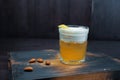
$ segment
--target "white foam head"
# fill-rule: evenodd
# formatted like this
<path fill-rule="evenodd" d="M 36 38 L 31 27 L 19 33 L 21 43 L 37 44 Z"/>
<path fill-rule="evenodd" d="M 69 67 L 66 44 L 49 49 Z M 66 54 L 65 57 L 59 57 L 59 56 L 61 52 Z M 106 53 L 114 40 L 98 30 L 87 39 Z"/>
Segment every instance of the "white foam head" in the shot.
<path fill-rule="evenodd" d="M 79 26 L 77 27 L 73 27 L 63 28 L 59 28 L 60 38 L 62 40 L 66 42 L 75 42 L 82 43 L 86 41 L 87 39 L 88 34 L 89 30 L 89 28 L 84 26 Z"/>

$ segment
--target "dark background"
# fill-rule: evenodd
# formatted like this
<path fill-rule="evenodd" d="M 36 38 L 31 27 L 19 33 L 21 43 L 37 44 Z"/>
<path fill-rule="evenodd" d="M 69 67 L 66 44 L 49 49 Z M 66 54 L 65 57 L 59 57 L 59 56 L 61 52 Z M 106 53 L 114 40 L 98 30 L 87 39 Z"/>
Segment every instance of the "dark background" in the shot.
<path fill-rule="evenodd" d="M 60 24 L 74 24 L 85 25 L 90 26 L 91 22 L 91 0 L 0 0 L 0 37 L 5 38 L 58 38 L 58 30 L 57 26 Z"/>
<path fill-rule="evenodd" d="M 0 0 L 0 38 L 58 38 L 58 30 L 57 26 L 60 24 L 74 24 L 85 25 L 90 27 L 89 39 L 92 40 L 120 40 L 120 15 L 120 0 Z"/>
<path fill-rule="evenodd" d="M 91 29 L 91 38 L 97 40 L 108 40 L 106 41 L 113 40 L 119 40 L 120 42 L 120 0 L 92 0 L 92 12 L 91 10 L 92 15 L 91 17 L 92 23 L 90 31 Z"/>

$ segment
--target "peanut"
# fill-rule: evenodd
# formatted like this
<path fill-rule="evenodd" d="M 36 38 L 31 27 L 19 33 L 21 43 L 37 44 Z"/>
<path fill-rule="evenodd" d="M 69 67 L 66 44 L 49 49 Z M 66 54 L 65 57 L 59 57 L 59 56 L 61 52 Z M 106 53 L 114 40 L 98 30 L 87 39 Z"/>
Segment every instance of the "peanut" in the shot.
<path fill-rule="evenodd" d="M 39 58 L 38 57 L 37 62 L 42 63 L 45 61 L 41 58 Z"/>
<path fill-rule="evenodd" d="M 33 58 L 29 60 L 29 63 L 33 63 L 37 60 L 34 58 Z"/>
<path fill-rule="evenodd" d="M 52 63 L 50 61 L 46 60 L 45 63 L 46 65 L 50 65 Z"/>
<path fill-rule="evenodd" d="M 30 67 L 26 67 L 25 66 L 24 71 L 30 71 L 28 72 L 33 71 L 33 68 L 29 66 Z"/>

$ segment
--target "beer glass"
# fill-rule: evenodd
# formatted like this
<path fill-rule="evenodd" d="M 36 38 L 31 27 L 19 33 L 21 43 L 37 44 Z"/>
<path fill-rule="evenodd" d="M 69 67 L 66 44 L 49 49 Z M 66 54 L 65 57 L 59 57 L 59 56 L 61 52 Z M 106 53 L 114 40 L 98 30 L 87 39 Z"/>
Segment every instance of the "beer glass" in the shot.
<path fill-rule="evenodd" d="M 67 25 L 67 28 L 59 28 L 59 36 L 60 40 L 59 38 L 60 52 L 60 59 L 62 63 L 67 64 L 80 64 L 85 61 L 85 58 L 87 46 L 87 40 L 88 36 L 89 28 L 85 26 L 75 25 Z"/>

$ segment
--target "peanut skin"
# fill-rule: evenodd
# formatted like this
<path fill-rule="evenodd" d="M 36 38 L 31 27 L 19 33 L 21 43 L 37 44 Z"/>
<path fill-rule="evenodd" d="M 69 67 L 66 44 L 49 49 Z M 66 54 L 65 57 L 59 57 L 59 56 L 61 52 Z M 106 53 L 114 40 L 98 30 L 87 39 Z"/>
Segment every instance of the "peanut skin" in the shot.
<path fill-rule="evenodd" d="M 33 71 L 33 68 L 29 66 L 30 67 L 26 67 L 25 66 L 24 71 L 29 71 L 27 72 Z"/>
<path fill-rule="evenodd" d="M 41 58 L 39 58 L 38 57 L 37 62 L 42 63 L 45 61 Z"/>
<path fill-rule="evenodd" d="M 46 60 L 45 63 L 46 65 L 50 65 L 52 63 L 50 61 Z"/>
<path fill-rule="evenodd" d="M 35 60 L 37 59 L 33 58 L 29 60 L 29 63 L 35 63 L 37 61 Z"/>

